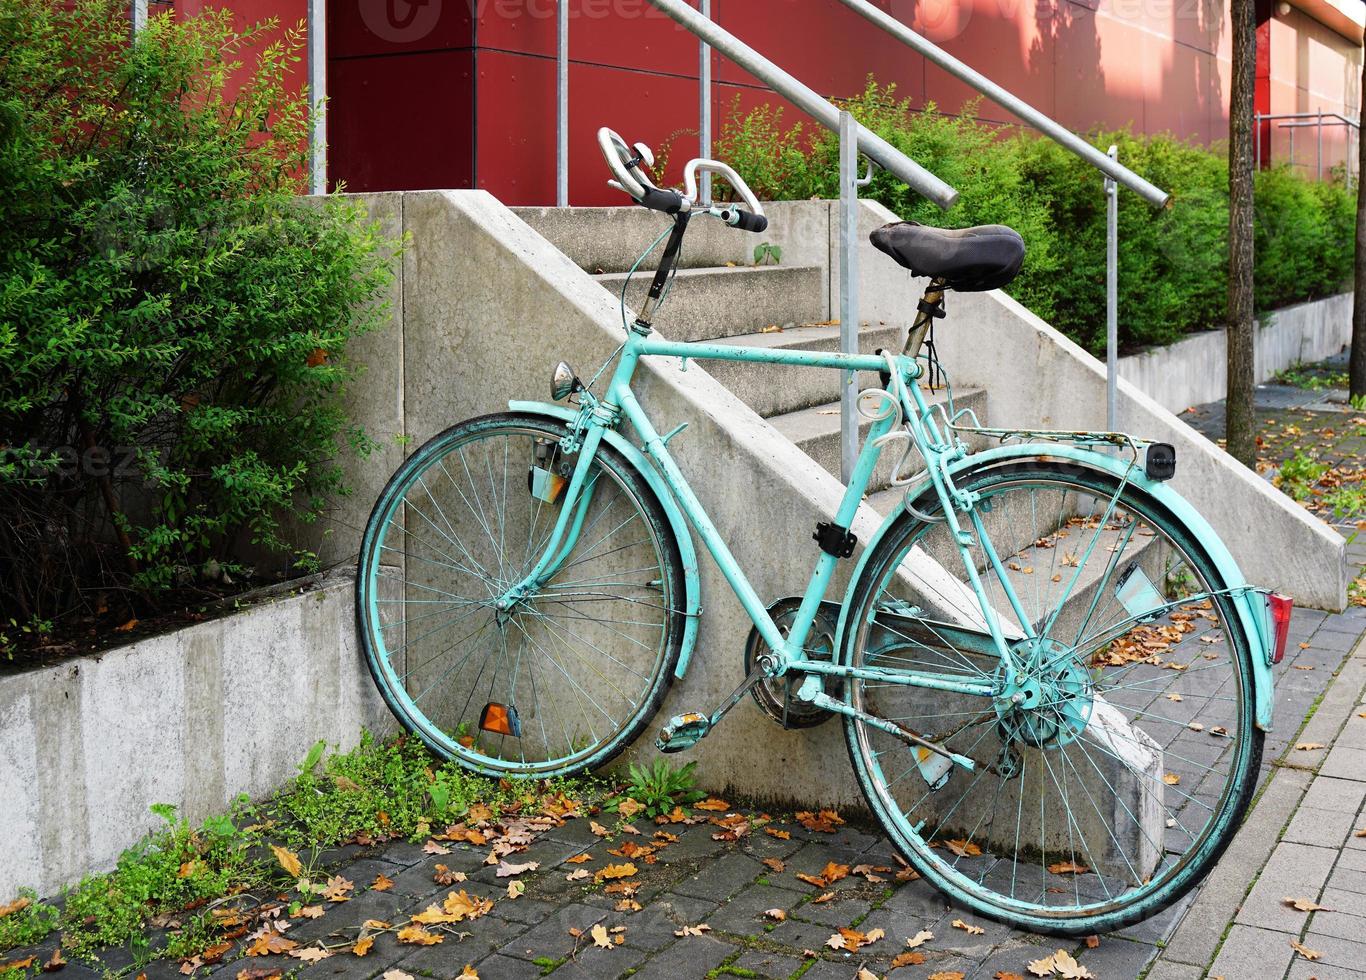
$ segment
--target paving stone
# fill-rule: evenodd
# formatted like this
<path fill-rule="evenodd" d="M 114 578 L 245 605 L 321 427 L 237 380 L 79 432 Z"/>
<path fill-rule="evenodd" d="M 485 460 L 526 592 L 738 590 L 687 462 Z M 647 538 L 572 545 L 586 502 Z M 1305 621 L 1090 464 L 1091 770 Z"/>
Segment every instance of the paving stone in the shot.
<path fill-rule="evenodd" d="M 785 980 L 803 965 L 805 959 L 768 951 L 751 949 L 747 951 L 732 963 L 733 967 L 751 972 L 769 980 Z"/>
<path fill-rule="evenodd" d="M 643 963 L 648 955 L 646 951 L 623 945 L 606 950 L 587 942 L 573 956 L 554 971 L 553 976 L 566 980 L 606 980 L 619 977 Z"/>
<path fill-rule="evenodd" d="M 1249 882 L 1275 846 L 1278 835 L 1298 804 L 1312 778 L 1311 774 L 1296 770 L 1278 769 L 1221 860 L 1204 882 L 1197 897 L 1171 937 L 1163 954 L 1163 959 L 1202 967 L 1211 960 L 1228 924 L 1248 890 Z"/>
<path fill-rule="evenodd" d="M 521 923 L 511 922 L 493 915 L 485 915 L 476 920 L 456 926 L 459 932 L 454 935 L 447 933 L 445 941 L 437 945 L 425 947 L 407 947 L 415 950 L 400 961 L 399 968 L 409 973 L 439 977 L 458 974 L 463 963 L 472 963 L 489 956 L 525 931 L 527 927 Z"/>
<path fill-rule="evenodd" d="M 694 914 L 691 908 L 675 906 L 671 903 L 653 902 L 636 912 L 611 912 L 604 921 L 609 928 L 617 926 L 625 927 L 624 940 L 626 945 L 652 952 L 659 950 L 671 944 L 677 939 L 676 932 L 686 926 L 699 924 L 703 918 Z"/>
<path fill-rule="evenodd" d="M 799 907 L 804 918 L 809 905 L 801 904 L 800 896 L 785 889 L 756 884 L 747 887 L 712 912 L 705 921 L 714 930 L 744 936 L 763 935 L 764 927 L 774 921 L 763 916 L 766 911 L 776 908 L 788 913 Z"/>
<path fill-rule="evenodd" d="M 1347 970 L 1332 966 L 1326 966 L 1319 962 L 1312 962 L 1296 957 L 1287 976 L 1287 980 L 1360 980 L 1365 974 Z"/>
<path fill-rule="evenodd" d="M 543 836 L 535 841 L 524 850 L 507 856 L 506 861 L 513 864 L 536 863 L 544 870 L 551 871 L 558 867 L 565 859 L 583 851 L 584 847 L 576 843 L 565 842 Z M 473 879 L 494 882 L 501 881 L 505 886 L 508 879 L 497 879 L 497 865 L 488 865 L 481 862 L 477 871 L 469 875 Z"/>
<path fill-rule="evenodd" d="M 1366 934 L 1359 934 L 1356 941 L 1319 932 L 1311 928 L 1302 941 L 1305 946 L 1322 954 L 1321 959 L 1313 961 L 1315 967 L 1331 968 L 1361 972 L 1366 971 Z"/>
<path fill-rule="evenodd" d="M 525 896 L 515 901 L 498 901 L 495 906 L 496 914 L 510 921 L 531 925 L 541 922 L 557 908 L 557 904 Z"/>
<path fill-rule="evenodd" d="M 808 841 L 833 847 L 856 853 L 861 852 L 879 842 L 880 836 L 875 836 L 856 826 L 847 824 L 838 827 L 834 833 L 825 833 L 808 830 L 795 821 L 792 825 L 783 824 L 782 829 L 790 830 L 794 839 L 804 838 Z"/>
<path fill-rule="evenodd" d="M 1336 850 L 1299 844 L 1283 843 L 1276 847 L 1236 916 L 1237 923 L 1298 934 L 1303 925 L 1303 914 L 1285 905 L 1283 899 L 1287 896 L 1316 897 L 1323 885 L 1329 878 L 1336 856 Z"/>
<path fill-rule="evenodd" d="M 1097 977 L 1139 977 L 1159 952 L 1154 945 L 1113 937 L 1105 937 L 1096 949 L 1083 949 L 1075 954 L 1079 963 L 1090 970 Z"/>
<path fill-rule="evenodd" d="M 1281 977 L 1289 966 L 1294 953 L 1285 934 L 1236 924 L 1231 928 L 1210 969 L 1210 974 L 1233 980 Z"/>
<path fill-rule="evenodd" d="M 368 919 L 392 922 L 416 910 L 412 897 L 391 892 L 376 892 L 371 890 L 348 902 L 326 905 L 325 915 L 315 919 L 300 918 L 291 921 L 291 927 L 287 933 L 288 937 L 300 943 L 309 942 L 338 933 L 350 937 L 356 935 L 361 924 Z"/>
<path fill-rule="evenodd" d="M 1309 641 L 1311 648 L 1348 652 L 1354 648 L 1358 639 L 1358 635 L 1347 632 L 1339 632 L 1321 628 L 1315 632 Z"/>
<path fill-rule="evenodd" d="M 1356 817 L 1355 812 L 1333 811 L 1301 806 L 1293 818 L 1283 838 L 1286 842 L 1306 844 L 1327 848 L 1339 848 L 1353 828 Z M 1366 782 L 1361 785 L 1366 789 Z"/>
<path fill-rule="evenodd" d="M 742 852 L 759 859 L 768 858 L 785 859 L 805 845 L 806 841 L 801 838 L 780 839 L 765 833 L 761 830 L 746 836 L 741 843 Z"/>
<path fill-rule="evenodd" d="M 1342 867 L 1334 869 L 1328 880 L 1328 885 L 1332 888 L 1359 894 L 1366 894 L 1366 872 L 1357 871 Z"/>
<path fill-rule="evenodd" d="M 835 891 L 832 900 L 818 904 L 813 901 L 809 901 L 797 907 L 795 914 L 803 919 L 836 928 L 850 925 L 857 919 L 869 915 L 873 907 L 871 901 L 853 890 Z"/>
<path fill-rule="evenodd" d="M 717 830 L 709 823 L 686 828 L 678 835 L 680 839 L 657 852 L 657 863 L 668 864 L 690 862 L 727 852 L 727 846 L 721 842 L 714 841 L 711 835 Z M 678 828 L 663 828 L 675 834 Z"/>
<path fill-rule="evenodd" d="M 1366 785 L 1358 781 L 1326 777 L 1321 774 L 1310 786 L 1301 803 L 1301 807 L 1355 814 L 1359 812 L 1366 797 Z"/>
<path fill-rule="evenodd" d="M 763 865 L 749 856 L 736 852 L 727 855 L 707 865 L 704 872 L 685 877 L 674 885 L 673 891 L 686 895 L 723 900 L 730 897 L 755 880 L 765 869 Z"/>
<path fill-rule="evenodd" d="M 583 940 L 572 936 L 568 930 L 576 928 L 586 935 L 592 926 L 603 920 L 608 914 L 605 910 L 588 905 L 575 903 L 558 909 L 528 931 L 502 948 L 500 952 L 504 955 L 530 960 L 541 958 L 559 959 L 568 956 Z"/>
<path fill-rule="evenodd" d="M 806 949 L 821 951 L 828 939 L 835 933 L 835 929 L 826 925 L 807 922 L 792 917 L 776 926 L 772 931 L 767 934 L 769 941 L 798 953 Z"/>
<path fill-rule="evenodd" d="M 1186 965 L 1165 961 L 1159 961 L 1152 966 L 1144 980 L 1201 980 L 1205 975 L 1205 971 L 1199 967 Z"/>
<path fill-rule="evenodd" d="M 394 882 L 393 893 L 408 895 L 415 898 L 425 898 L 447 887 L 439 884 L 434 880 L 437 864 L 444 864 L 449 871 L 462 873 L 471 878 L 483 867 L 484 853 L 467 850 L 453 850 L 450 855 L 424 855 L 422 860 L 409 865 L 391 876 Z"/>
<path fill-rule="evenodd" d="M 499 955 L 495 955 L 485 958 L 474 965 L 481 980 L 529 980 L 542 976 L 542 968 L 526 961 Z M 441 971 L 434 974 L 437 980 L 452 980 L 459 975 L 459 971 L 463 964 L 452 972 L 449 963 Z"/>
<path fill-rule="evenodd" d="M 653 956 L 632 976 L 632 980 L 681 980 L 688 977 L 703 977 L 735 953 L 738 947 L 708 936 L 694 936 L 681 939 Z"/>

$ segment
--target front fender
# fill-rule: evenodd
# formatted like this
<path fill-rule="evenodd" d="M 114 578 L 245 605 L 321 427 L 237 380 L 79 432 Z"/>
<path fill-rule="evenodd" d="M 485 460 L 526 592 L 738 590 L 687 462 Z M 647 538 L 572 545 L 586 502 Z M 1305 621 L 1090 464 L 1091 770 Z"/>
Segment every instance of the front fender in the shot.
<path fill-rule="evenodd" d="M 1077 446 L 1050 443 L 1011 445 L 971 454 L 948 467 L 955 478 L 974 470 L 1002 463 L 1043 456 L 1063 460 L 1123 479 L 1143 490 L 1178 521 L 1185 524 L 1209 553 L 1220 580 L 1214 586 L 1232 590 L 1230 598 L 1241 620 L 1250 643 L 1257 727 L 1264 731 L 1271 731 L 1274 697 L 1274 684 L 1270 665 L 1271 635 L 1262 594 L 1249 588 L 1234 558 L 1205 518 L 1166 483 L 1148 479 L 1141 468 L 1119 458 Z M 889 530 L 897 514 L 895 510 L 867 542 L 852 576 L 842 607 L 836 638 L 836 650 L 843 650 L 847 612 L 850 607 L 855 588 L 873 551 Z M 917 499 L 932 485 L 927 477 L 909 490 L 910 499 Z"/>
<path fill-rule="evenodd" d="M 603 434 L 603 439 L 626 458 L 651 488 L 666 513 L 677 544 L 685 575 L 685 627 L 675 676 L 681 678 L 685 675 L 695 644 L 701 610 L 698 561 L 690 529 L 667 484 L 642 451 L 617 431 L 608 429 Z M 572 424 L 578 417 L 578 411 L 555 404 L 530 401 L 513 400 L 508 403 L 509 411 L 549 417 Z"/>

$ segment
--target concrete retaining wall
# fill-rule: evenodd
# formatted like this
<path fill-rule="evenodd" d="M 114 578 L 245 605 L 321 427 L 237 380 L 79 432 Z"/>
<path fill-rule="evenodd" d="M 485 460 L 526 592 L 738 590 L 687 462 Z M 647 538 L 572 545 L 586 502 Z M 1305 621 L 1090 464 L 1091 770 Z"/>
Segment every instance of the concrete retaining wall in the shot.
<path fill-rule="evenodd" d="M 1227 337 L 1222 330 L 1202 333 L 1167 346 L 1119 359 L 1120 375 L 1170 412 L 1179 412 L 1190 406 L 1220 400 L 1226 396 Z M 1256 381 L 1263 382 L 1296 363 L 1317 361 L 1339 353 L 1351 338 L 1352 296 L 1346 293 L 1277 310 L 1259 317 L 1255 355 Z"/>
<path fill-rule="evenodd" d="M 0 905 L 23 886 L 47 895 L 91 872 L 111 869 L 121 851 L 162 822 L 147 809 L 155 803 L 174 803 L 192 822 L 226 810 L 237 794 L 264 796 L 295 775 L 298 763 L 318 738 L 347 748 L 355 743 L 363 725 L 382 732 L 392 723 L 361 662 L 355 638 L 351 573 L 333 573 L 306 588 L 262 597 L 250 607 L 215 620 L 51 667 L 0 678 L 0 837 L 9 843 L 0 852 Z"/>

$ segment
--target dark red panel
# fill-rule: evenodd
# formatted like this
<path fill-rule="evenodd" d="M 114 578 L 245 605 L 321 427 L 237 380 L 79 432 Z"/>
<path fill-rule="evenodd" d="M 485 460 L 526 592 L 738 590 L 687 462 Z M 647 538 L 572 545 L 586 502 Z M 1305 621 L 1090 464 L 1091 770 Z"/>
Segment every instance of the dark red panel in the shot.
<path fill-rule="evenodd" d="M 470 187 L 473 180 L 473 53 L 469 50 L 334 60 L 329 61 L 329 179 L 346 183 L 348 191 L 363 191 Z M 486 117 L 486 125 L 497 126 L 496 120 Z"/>
<path fill-rule="evenodd" d="M 922 98 L 923 59 L 855 13 L 836 2 L 813 2 L 809 0 L 714 0 L 713 17 L 725 29 L 822 95 L 846 96 L 862 90 L 870 73 L 882 83 L 896 82 L 903 97 Z M 745 70 L 718 55 L 715 74 L 718 80 L 755 85 L 755 79 Z M 906 4 L 877 0 L 877 6 L 911 24 L 916 21 Z"/>
<path fill-rule="evenodd" d="M 696 156 L 697 90 L 696 81 L 575 63 L 570 70 L 570 200 L 573 205 L 621 204 L 626 198 L 605 185 L 610 175 L 596 145 L 596 131 L 601 125 L 611 126 L 630 142 L 644 141 L 658 151 L 667 146 L 678 160 Z M 555 62 L 544 58 L 480 50 L 478 58 L 478 116 L 477 183 L 509 205 L 548 205 L 555 201 Z"/>
<path fill-rule="evenodd" d="M 569 52 L 570 60 L 636 69 L 646 72 L 697 76 L 699 53 L 698 40 L 645 0 L 569 0 Z M 475 0 L 479 5 L 477 43 L 480 48 L 550 57 L 557 56 L 557 0 Z"/>
<path fill-rule="evenodd" d="M 328 4 L 328 48 L 330 57 L 338 57 L 466 48 L 473 46 L 472 19 L 468 0 L 347 0 Z"/>

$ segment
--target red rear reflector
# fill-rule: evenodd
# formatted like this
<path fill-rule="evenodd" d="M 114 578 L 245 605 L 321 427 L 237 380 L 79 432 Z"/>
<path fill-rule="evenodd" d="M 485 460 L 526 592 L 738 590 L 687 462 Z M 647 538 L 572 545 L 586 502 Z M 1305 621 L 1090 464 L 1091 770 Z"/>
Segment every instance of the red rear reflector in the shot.
<path fill-rule="evenodd" d="M 1281 662 L 1284 656 L 1293 606 L 1293 599 L 1286 595 L 1271 593 L 1267 599 L 1273 626 L 1273 637 L 1272 664 L 1277 664 Z"/>
<path fill-rule="evenodd" d="M 491 702 L 485 705 L 481 713 L 479 726 L 482 730 L 499 734 L 520 737 L 520 724 L 514 706 Z"/>

